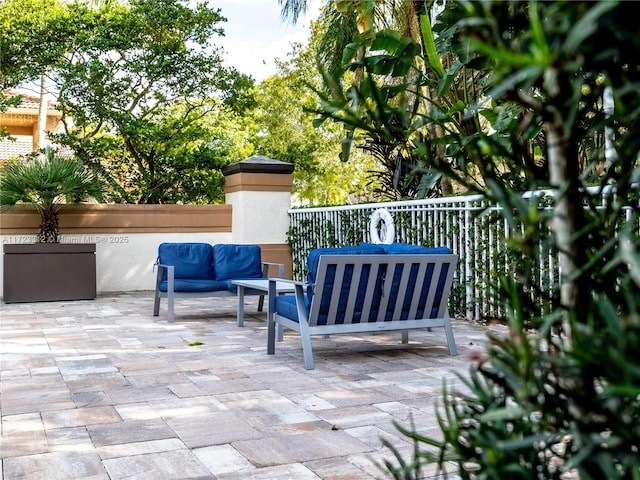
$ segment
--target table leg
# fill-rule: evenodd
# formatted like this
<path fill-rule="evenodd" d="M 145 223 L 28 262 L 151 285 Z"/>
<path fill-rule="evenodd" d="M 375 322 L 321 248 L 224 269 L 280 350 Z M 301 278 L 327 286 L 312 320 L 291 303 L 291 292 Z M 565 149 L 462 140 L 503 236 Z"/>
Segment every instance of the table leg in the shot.
<path fill-rule="evenodd" d="M 267 336 L 267 354 L 275 354 L 275 330 L 274 313 L 275 309 L 276 287 L 275 282 L 269 282 L 268 297 L 267 322 L 268 331 Z"/>
<path fill-rule="evenodd" d="M 237 316 L 237 327 L 243 327 L 244 323 L 244 286 L 239 286 L 236 288 L 238 289 L 237 294 L 238 299 Z"/>

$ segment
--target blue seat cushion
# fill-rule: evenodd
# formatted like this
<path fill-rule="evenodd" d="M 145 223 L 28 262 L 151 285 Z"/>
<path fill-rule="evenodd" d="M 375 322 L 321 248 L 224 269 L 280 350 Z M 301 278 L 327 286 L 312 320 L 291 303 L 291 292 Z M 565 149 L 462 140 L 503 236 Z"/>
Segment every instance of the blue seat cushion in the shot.
<path fill-rule="evenodd" d="M 212 260 L 213 256 L 213 251 L 211 245 L 204 243 L 160 243 L 158 250 L 158 260 L 160 264 L 169 265 L 174 265 L 174 278 L 185 280 L 213 280 Z M 161 280 L 167 280 L 165 269 Z"/>
<path fill-rule="evenodd" d="M 183 279 L 174 279 L 174 292 L 200 292 L 221 291 L 228 290 L 229 287 L 226 281 L 205 280 Z M 168 281 L 161 281 L 159 286 L 160 292 L 167 292 Z"/>
<path fill-rule="evenodd" d="M 296 303 L 296 299 L 295 295 L 277 295 L 275 301 L 275 312 L 279 315 L 297 322 L 299 321 Z M 309 311 L 309 305 L 307 301 L 306 304 L 307 314 Z"/>
<path fill-rule="evenodd" d="M 278 295 L 275 301 L 275 312 L 279 315 L 295 321 L 299 323 L 299 319 L 295 296 L 291 295 Z M 335 269 L 333 269 L 333 273 L 328 273 L 327 282 L 323 290 L 317 324 L 324 325 L 328 323 L 328 313 L 332 292 Z M 332 323 L 343 324 L 346 310 L 346 305 L 348 300 L 349 288 L 353 270 L 350 271 L 346 270 L 344 280 L 340 288 L 340 296 L 336 313 L 336 317 Z M 362 279 L 368 277 L 368 270 L 365 266 L 358 290 L 352 323 L 360 323 L 362 320 L 362 313 L 364 306 L 364 301 L 366 290 L 362 284 Z M 380 298 L 379 285 L 379 280 L 374 295 L 368 321 L 375 321 L 377 317 Z M 305 308 L 308 315 L 310 311 L 310 301 L 311 295 L 305 295 Z"/>
<path fill-rule="evenodd" d="M 217 244 L 213 246 L 213 272 L 215 280 L 248 279 L 262 278 L 261 248 L 257 245 L 233 244 Z"/>
<path fill-rule="evenodd" d="M 275 312 L 279 315 L 299 323 L 299 317 L 296 303 L 296 299 L 294 295 L 280 295 L 276 297 L 275 304 Z M 326 325 L 328 316 L 326 311 L 319 314 L 317 325 Z M 344 323 L 344 309 L 340 312 L 338 312 L 335 322 L 336 324 L 340 324 Z M 354 319 L 353 323 L 359 323 L 361 307 L 354 312 Z M 308 316 L 310 310 L 310 305 L 308 301 L 308 297 L 305 296 L 305 308 Z M 373 322 L 376 317 L 378 311 L 372 311 L 370 316 Z"/>

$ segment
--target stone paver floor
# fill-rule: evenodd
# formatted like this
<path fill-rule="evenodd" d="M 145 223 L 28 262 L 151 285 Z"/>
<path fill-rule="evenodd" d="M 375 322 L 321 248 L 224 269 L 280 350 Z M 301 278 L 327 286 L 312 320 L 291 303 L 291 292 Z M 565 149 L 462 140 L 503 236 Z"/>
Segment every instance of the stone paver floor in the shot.
<path fill-rule="evenodd" d="M 186 479 L 391 479 L 379 465 L 393 456 L 381 441 L 385 439 L 410 460 L 413 445 L 399 433 L 393 422 L 408 426 L 412 418 L 420 434 L 438 435 L 435 411 L 443 378 L 459 385 L 455 372 L 467 372 L 470 354 L 482 349 L 487 328 L 464 320 L 453 321 L 459 356 L 449 357 L 442 329 L 411 332 L 409 345 L 401 345 L 399 334 L 343 335 L 313 339 L 316 369 L 305 371 L 299 336 L 286 330 L 284 341 L 277 344 L 275 355 L 267 355 L 265 314 L 257 312 L 257 297 L 247 297 L 245 327 L 236 327 L 236 298 L 176 300 L 176 322 L 168 325 L 163 307 L 160 317 L 152 317 L 152 292 L 107 295 L 91 301 L 0 304 L 1 479 L 57 480 Z M 435 469 L 424 472 L 426 479 L 436 476 Z"/>

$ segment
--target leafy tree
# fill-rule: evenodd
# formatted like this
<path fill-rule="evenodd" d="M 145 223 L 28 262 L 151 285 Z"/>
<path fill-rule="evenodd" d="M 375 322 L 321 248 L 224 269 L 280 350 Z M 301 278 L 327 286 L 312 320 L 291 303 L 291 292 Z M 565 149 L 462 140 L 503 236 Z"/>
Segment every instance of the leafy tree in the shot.
<path fill-rule="evenodd" d="M 317 45 L 317 29 L 308 46 L 294 45 L 288 59 L 277 61 L 278 73 L 260 83 L 256 97 L 257 107 L 252 113 L 251 117 L 256 134 L 251 138 L 257 153 L 279 160 L 295 164 L 293 189 L 299 203 L 313 205 L 332 205 L 348 203 L 355 197 L 359 200 L 370 198 L 375 188 L 375 183 L 371 184 L 369 171 L 375 168 L 375 163 L 365 155 L 360 155 L 347 165 L 339 160 L 341 128 L 335 125 L 320 129 L 313 128 L 314 114 L 312 110 L 316 102 L 316 97 L 310 85 L 319 85 L 320 78 L 314 66 L 314 50 Z"/>
<path fill-rule="evenodd" d="M 394 478 L 419 478 L 424 463 L 436 463 L 442 470 L 453 461 L 461 478 L 563 478 L 569 471 L 588 479 L 640 478 L 640 356 L 640 241 L 637 230 L 640 175 L 639 146 L 640 68 L 634 59 L 640 45 L 633 22 L 632 4 L 621 2 L 450 1 L 432 29 L 423 28 L 426 55 L 412 40 L 384 30 L 362 41 L 368 48 L 365 58 L 350 57 L 364 70 L 361 82 L 336 89 L 321 99 L 322 114 L 356 131 L 366 131 L 419 156 L 423 166 L 432 168 L 499 203 L 512 235 L 506 242 L 517 261 L 511 275 L 497 279 L 502 291 L 510 329 L 509 337 L 490 336 L 487 354 L 475 360 L 461 392 L 445 386 L 439 418 L 442 433 L 438 438 L 426 437 L 409 428 L 400 427 L 418 446 L 413 462 L 397 457 L 385 464 Z M 561 289 L 549 298 L 550 312 L 541 316 L 531 299 L 545 296 L 529 281 L 531 262 L 547 246 L 561 259 Z M 441 95 L 463 67 L 476 79 L 468 95 L 453 103 Z M 426 110 L 407 109 L 407 89 L 419 96 L 432 87 L 439 95 Z M 521 191 L 546 185 L 552 193 L 552 209 L 543 208 L 536 199 L 522 198 Z M 607 158 L 594 140 L 609 129 L 613 132 L 615 155 Z M 606 91 L 611 92 L 616 108 L 606 115 L 602 102 Z M 443 63 L 435 52 L 447 52 L 451 61 Z"/>
<path fill-rule="evenodd" d="M 316 53 L 319 66 L 324 75 L 324 85 L 316 88 L 318 95 L 322 98 L 330 97 L 335 89 L 333 83 L 347 63 L 353 73 L 350 82 L 353 88 L 360 88 L 365 70 L 362 62 L 367 60 L 366 51 L 374 47 L 372 42 L 378 29 L 386 29 L 388 34 L 394 33 L 398 37 L 407 36 L 404 48 L 420 48 L 424 51 L 432 45 L 422 43 L 420 15 L 430 9 L 431 2 L 372 0 L 342 0 L 327 3 L 318 23 L 324 27 L 317 41 Z M 451 182 L 436 171 L 420 168 L 418 159 L 410 149 L 399 147 L 397 142 L 391 142 L 369 129 L 361 129 L 358 137 L 349 123 L 345 122 L 346 131 L 341 158 L 345 162 L 352 153 L 351 144 L 355 145 L 362 151 L 371 156 L 380 164 L 373 173 L 373 182 L 380 186 L 377 191 L 378 196 L 387 200 L 433 196 L 452 192 Z M 406 116 L 428 108 L 435 89 L 424 96 L 406 88 L 403 101 L 392 107 L 407 109 Z M 281 1 L 283 18 L 294 20 L 307 8 L 307 1 Z M 397 134 L 402 135 L 407 123 L 396 117 Z M 449 84 L 454 95 L 459 95 L 458 89 Z M 377 46 L 382 37 L 378 35 Z M 320 118 L 316 126 L 323 122 Z"/>
<path fill-rule="evenodd" d="M 361 34 L 368 35 L 376 29 L 391 29 L 420 42 L 422 37 L 419 22 L 420 15 L 426 13 L 428 6 L 431 2 L 404 0 L 327 0 L 319 21 L 327 26 L 318 40 L 317 54 L 321 64 L 325 70 L 332 74 L 341 69 L 343 65 L 343 51 Z M 296 23 L 300 15 L 306 13 L 310 0 L 278 0 L 281 10 L 281 17 L 285 20 Z"/>
<path fill-rule="evenodd" d="M 0 85 L 1 89 L 13 88 L 25 82 L 37 79 L 48 67 L 54 63 L 66 52 L 75 28 L 71 19 L 72 10 L 66 9 L 63 2 L 53 0 L 5 0 L 0 5 Z"/>
<path fill-rule="evenodd" d="M 71 12 L 63 7 L 63 2 L 44 0 L 5 0 L 0 5 L 0 112 L 6 111 L 7 106 L 18 106 L 22 96 L 14 96 L 10 90 L 25 82 L 33 81 L 46 72 L 48 68 L 58 60 L 65 51 L 73 34 L 70 19 Z M 5 128 L 0 128 L 0 139 L 10 137 Z"/>
<path fill-rule="evenodd" d="M 102 173 L 112 184 L 111 200 L 131 202 L 209 202 L 221 200 L 222 192 L 220 168 L 228 162 L 240 159 L 232 156 L 243 151 L 230 141 L 233 135 L 211 136 L 226 131 L 222 127 L 253 102 L 250 92 L 253 85 L 252 79 L 222 65 L 219 49 L 210 43 L 212 38 L 223 33 L 219 25 L 226 20 L 219 11 L 200 5 L 190 8 L 178 0 L 118 2 L 110 1 L 43 2 L 39 0 L 8 0 L 0 5 L 0 20 L 4 28 L 0 35 L 1 53 L 0 71 L 3 88 L 12 87 L 46 74 L 54 80 L 66 130 L 56 141 L 73 149 L 81 160 Z"/>
<path fill-rule="evenodd" d="M 134 161 L 128 153 L 127 139 L 117 133 L 103 132 L 78 144 L 70 143 L 85 163 L 93 166 L 109 179 L 112 186 L 111 197 L 119 202 L 134 203 L 220 203 L 224 201 L 224 178 L 221 171 L 224 166 L 244 158 L 250 154 L 251 145 L 246 143 L 247 132 L 243 132 L 244 122 L 237 114 L 224 107 L 219 101 L 213 100 L 198 103 L 198 108 L 189 105 L 179 104 L 159 110 L 146 121 L 135 139 L 130 144 L 139 150 L 149 149 L 154 153 L 153 175 L 149 175 L 145 170 L 146 163 Z M 69 136 L 61 136 L 60 143 L 69 142 Z"/>
<path fill-rule="evenodd" d="M 223 34 L 219 24 L 225 20 L 219 12 L 201 4 L 191 9 L 178 0 L 135 0 L 127 3 L 105 2 L 94 7 L 93 3 L 80 1 L 64 5 L 68 16 L 49 20 L 48 29 L 61 32 L 71 32 L 61 47 L 65 54 L 58 57 L 50 72 L 59 93 L 58 100 L 66 132 L 55 140 L 73 149 L 82 161 L 98 170 L 113 182 L 113 199 L 119 201 L 153 203 L 220 201 L 220 166 L 230 160 L 216 156 L 215 139 L 207 136 L 212 133 L 211 119 L 223 118 L 231 112 L 240 112 L 253 102 L 251 95 L 252 79 L 222 65 L 219 49 L 210 43 L 213 36 Z M 34 39 L 28 36 L 20 44 Z"/>

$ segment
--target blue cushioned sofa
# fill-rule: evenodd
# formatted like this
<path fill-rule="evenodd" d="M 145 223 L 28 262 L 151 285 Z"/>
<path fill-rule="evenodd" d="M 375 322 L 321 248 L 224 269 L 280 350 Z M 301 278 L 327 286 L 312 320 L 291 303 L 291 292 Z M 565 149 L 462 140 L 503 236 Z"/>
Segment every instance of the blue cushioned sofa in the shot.
<path fill-rule="evenodd" d="M 311 335 L 323 335 L 398 330 L 402 332 L 402 343 L 408 343 L 408 330 L 421 328 L 444 327 L 449 353 L 455 356 L 457 352 L 448 311 L 448 301 L 458 257 L 445 247 L 430 248 L 398 243 L 388 244 L 366 244 L 350 247 L 315 249 L 308 255 L 308 282 L 289 281 L 295 286 L 295 295 L 275 295 L 275 279 L 270 279 L 268 327 L 268 354 L 275 354 L 275 339 L 282 340 L 283 326 L 300 333 L 306 369 L 314 368 Z"/>
<path fill-rule="evenodd" d="M 269 266 L 277 266 L 279 276 L 284 277 L 284 265 L 261 261 L 261 250 L 258 245 L 236 244 L 220 244 L 212 245 L 205 243 L 161 243 L 158 248 L 156 286 L 155 290 L 153 315 L 158 317 L 161 298 L 167 298 L 168 310 L 168 322 L 174 322 L 174 302 L 176 298 L 231 296 L 237 295 L 237 289 L 232 280 L 268 278 Z M 259 310 L 262 306 L 264 292 L 245 289 L 245 294 L 261 295 Z"/>

